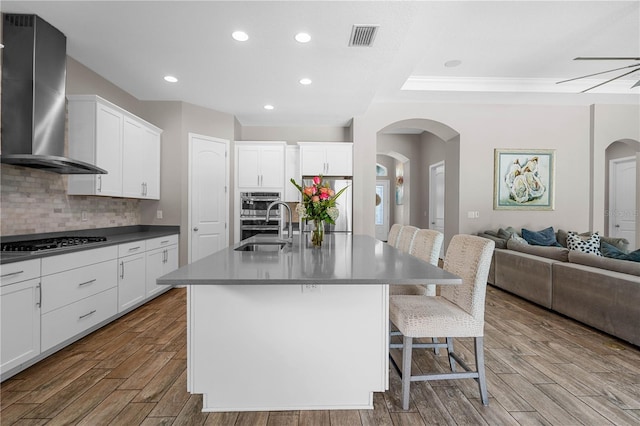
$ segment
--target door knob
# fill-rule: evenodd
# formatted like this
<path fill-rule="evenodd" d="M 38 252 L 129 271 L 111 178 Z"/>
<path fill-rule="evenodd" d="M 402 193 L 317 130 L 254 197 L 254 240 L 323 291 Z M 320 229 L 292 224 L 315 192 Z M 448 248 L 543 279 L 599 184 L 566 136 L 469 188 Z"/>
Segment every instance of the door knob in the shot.
<path fill-rule="evenodd" d="M 198 227 L 194 227 L 193 230 L 194 231 L 196 232 L 200 229 Z"/>
<path fill-rule="evenodd" d="M 621 226 L 618 224 L 616 224 L 615 227 L 618 228 Z"/>

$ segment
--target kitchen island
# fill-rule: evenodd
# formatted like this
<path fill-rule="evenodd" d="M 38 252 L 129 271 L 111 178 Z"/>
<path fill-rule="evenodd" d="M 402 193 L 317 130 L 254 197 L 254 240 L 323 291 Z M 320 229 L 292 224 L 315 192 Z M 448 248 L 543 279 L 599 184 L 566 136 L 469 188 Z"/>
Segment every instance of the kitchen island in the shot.
<path fill-rule="evenodd" d="M 360 409 L 373 407 L 373 392 L 384 392 L 388 386 L 388 284 L 460 284 L 459 278 L 368 236 L 344 234 L 326 234 L 322 248 L 312 248 L 309 234 L 301 234 L 289 245 L 263 244 L 274 240 L 254 237 L 177 270 L 158 279 L 157 284 L 188 286 L 188 391 L 203 395 L 203 411 L 242 411 L 332 409 Z"/>

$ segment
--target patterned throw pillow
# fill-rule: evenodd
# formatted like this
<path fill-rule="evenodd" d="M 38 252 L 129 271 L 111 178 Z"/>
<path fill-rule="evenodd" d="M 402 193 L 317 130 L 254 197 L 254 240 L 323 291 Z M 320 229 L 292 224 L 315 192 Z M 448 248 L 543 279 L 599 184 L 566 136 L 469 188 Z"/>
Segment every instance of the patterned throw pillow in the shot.
<path fill-rule="evenodd" d="M 576 250 L 584 253 L 593 254 L 598 256 L 602 256 L 602 254 L 599 249 L 600 249 L 600 237 L 597 232 L 591 235 L 587 238 L 586 236 L 579 236 L 576 232 L 570 231 L 567 236 L 567 248 L 570 250 Z"/>

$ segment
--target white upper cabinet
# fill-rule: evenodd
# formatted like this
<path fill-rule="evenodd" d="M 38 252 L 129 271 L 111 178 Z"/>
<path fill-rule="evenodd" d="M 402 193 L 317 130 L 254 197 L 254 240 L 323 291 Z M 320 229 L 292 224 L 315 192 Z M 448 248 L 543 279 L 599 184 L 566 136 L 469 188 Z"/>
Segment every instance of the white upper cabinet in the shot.
<path fill-rule="evenodd" d="M 331 176 L 352 176 L 353 172 L 353 144 L 341 142 L 299 142 L 300 150 L 300 173 L 304 176 L 316 175 Z"/>
<path fill-rule="evenodd" d="M 160 189 L 160 136 L 162 131 L 156 127 L 101 98 L 93 95 L 68 96 L 69 126 L 69 154 L 73 158 L 90 163 L 107 170 L 109 174 L 99 175 L 69 175 L 68 193 L 75 195 L 93 195 L 150 199 L 159 199 Z"/>
<path fill-rule="evenodd" d="M 68 194 L 86 195 L 122 196 L 122 148 L 124 116 L 122 112 L 104 103 L 98 102 L 94 99 L 70 97 L 68 107 L 69 139 L 69 154 L 71 158 L 87 162 L 106 170 L 109 174 L 87 175 L 70 175 L 68 179 Z"/>
<path fill-rule="evenodd" d="M 284 184 L 285 154 L 286 142 L 236 142 L 236 152 L 237 188 L 268 189 L 281 190 Z"/>
<path fill-rule="evenodd" d="M 123 155 L 123 196 L 131 198 L 159 199 L 160 185 L 160 133 L 138 121 L 126 116 L 124 120 Z"/>

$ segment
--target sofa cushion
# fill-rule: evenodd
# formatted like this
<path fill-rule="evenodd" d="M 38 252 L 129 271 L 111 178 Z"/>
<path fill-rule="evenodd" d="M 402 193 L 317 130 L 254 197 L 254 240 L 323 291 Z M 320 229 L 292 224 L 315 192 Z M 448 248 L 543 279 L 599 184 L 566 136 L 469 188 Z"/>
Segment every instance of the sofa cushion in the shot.
<path fill-rule="evenodd" d="M 495 267 L 493 284 L 498 287 L 545 307 L 550 308 L 552 301 L 552 265 L 558 261 L 524 253 L 520 253 L 512 250 L 494 250 Z"/>
<path fill-rule="evenodd" d="M 579 235 L 575 232 L 570 231 L 567 236 L 567 249 L 599 256 L 603 256 L 600 250 L 600 238 L 597 232 L 588 236 L 588 237 Z"/>
<path fill-rule="evenodd" d="M 605 242 L 601 242 L 601 246 L 602 254 L 606 257 L 618 259 L 623 260 L 627 260 L 631 261 L 640 262 L 640 249 L 629 253 L 623 251 L 612 245 Z"/>
<path fill-rule="evenodd" d="M 552 309 L 563 314 L 592 326 L 636 345 L 640 345 L 640 329 L 638 325 L 640 321 L 640 277 L 577 264 L 555 262 L 553 266 L 553 286 Z M 569 256 L 579 256 L 593 261 L 614 260 L 576 252 L 570 252 Z"/>
<path fill-rule="evenodd" d="M 512 239 L 507 241 L 507 248 L 511 250 L 526 253 L 560 261 L 567 262 L 569 250 L 562 247 L 550 247 L 538 246 L 520 243 Z"/>
<path fill-rule="evenodd" d="M 575 251 L 570 251 L 568 254 L 568 258 L 569 262 L 579 264 L 600 268 L 600 269 L 640 276 L 640 262 L 634 262 L 625 260 L 615 259 L 604 257 L 599 257 Z"/>
<path fill-rule="evenodd" d="M 476 234 L 481 237 L 489 239 L 495 242 L 495 248 L 502 249 L 506 248 L 506 240 L 498 237 L 494 235 L 490 234 L 485 231 L 485 232 L 480 233 Z"/>
<path fill-rule="evenodd" d="M 600 237 L 601 243 L 601 252 L 603 243 L 605 243 L 611 246 L 624 253 L 628 253 L 628 247 L 629 241 L 624 238 L 619 238 L 602 236 Z"/>
<path fill-rule="evenodd" d="M 524 228 L 522 230 L 522 236 L 528 243 L 532 245 L 545 246 L 556 246 L 560 247 L 560 244 L 557 242 L 555 233 L 552 226 L 539 231 L 531 231 Z"/>

